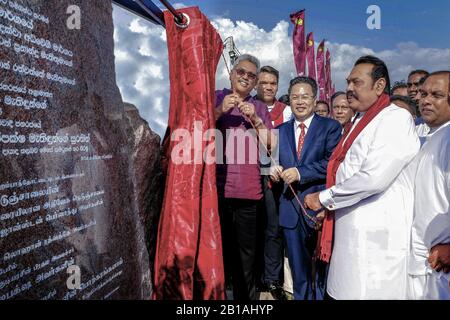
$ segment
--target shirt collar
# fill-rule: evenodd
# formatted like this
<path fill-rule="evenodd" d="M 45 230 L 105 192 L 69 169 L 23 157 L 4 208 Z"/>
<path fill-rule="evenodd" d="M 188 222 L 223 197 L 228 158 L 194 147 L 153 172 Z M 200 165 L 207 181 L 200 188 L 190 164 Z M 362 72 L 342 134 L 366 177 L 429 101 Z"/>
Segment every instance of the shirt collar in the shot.
<path fill-rule="evenodd" d="M 298 121 L 295 117 L 295 129 L 296 129 L 301 125 L 299 124 L 304 123 L 306 127 L 307 130 L 309 128 L 311 123 L 314 116 L 314 113 L 312 113 L 307 119 L 303 121 L 304 122 Z"/>
<path fill-rule="evenodd" d="M 443 124 L 438 127 L 430 128 L 430 130 L 427 136 L 431 136 L 435 134 L 437 132 L 449 125 L 450 125 L 450 121 L 447 121 L 447 122 Z"/>

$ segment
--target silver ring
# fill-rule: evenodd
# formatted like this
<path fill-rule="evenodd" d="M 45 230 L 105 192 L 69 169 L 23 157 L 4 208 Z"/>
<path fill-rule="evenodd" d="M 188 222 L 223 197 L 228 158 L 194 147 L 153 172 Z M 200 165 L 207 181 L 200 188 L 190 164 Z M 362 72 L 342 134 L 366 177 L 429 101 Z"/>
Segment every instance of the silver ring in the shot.
<path fill-rule="evenodd" d="M 184 29 L 188 27 L 190 23 L 190 18 L 187 14 L 183 13 L 181 13 L 184 17 L 186 22 L 182 24 L 177 23 L 175 19 L 175 25 L 176 23 L 177 27 Z"/>

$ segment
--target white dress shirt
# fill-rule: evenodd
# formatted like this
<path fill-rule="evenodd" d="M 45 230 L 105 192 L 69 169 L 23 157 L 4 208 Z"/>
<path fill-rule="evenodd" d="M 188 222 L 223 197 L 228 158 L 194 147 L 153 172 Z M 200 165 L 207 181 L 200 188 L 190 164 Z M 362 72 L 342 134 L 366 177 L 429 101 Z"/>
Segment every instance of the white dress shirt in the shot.
<path fill-rule="evenodd" d="M 300 126 L 302 122 L 303 123 L 305 124 L 305 139 L 308 130 L 310 126 L 315 113 L 312 113 L 308 118 L 303 121 L 303 122 L 296 119 L 295 118 L 294 125 L 295 143 L 297 152 L 298 148 L 299 138 L 302 130 Z M 298 169 L 296 168 L 298 174 L 299 180 L 300 182 L 301 176 Z"/>
<path fill-rule="evenodd" d="M 294 125 L 295 140 L 296 146 L 296 150 L 298 150 L 298 145 L 299 139 L 301 132 L 302 131 L 300 127 L 301 123 L 304 123 L 305 125 L 305 137 L 311 124 L 312 120 L 314 116 L 314 113 L 308 117 L 308 118 L 303 121 L 300 121 L 296 119 L 295 118 Z"/>
<path fill-rule="evenodd" d="M 430 127 L 425 123 L 421 123 L 423 124 L 416 125 L 416 130 L 419 136 L 419 137 L 423 137 L 427 136 L 430 131 Z"/>
<path fill-rule="evenodd" d="M 290 106 L 286 106 L 283 112 L 283 122 L 286 122 L 292 119 L 294 116 L 293 114 Z"/>
<path fill-rule="evenodd" d="M 330 210 L 335 210 L 335 227 L 334 240 L 327 285 L 330 296 L 336 299 L 405 299 L 406 295 L 407 263 L 410 229 L 413 213 L 413 191 L 404 169 L 419 151 L 420 144 L 411 115 L 405 110 L 392 104 L 380 112 L 360 133 L 348 151 L 336 174 L 336 185 L 319 193 L 320 202 Z M 358 117 L 355 123 L 359 122 Z"/>
<path fill-rule="evenodd" d="M 435 272 L 429 265 L 427 258 L 432 247 L 441 243 L 450 243 L 450 121 L 437 128 L 433 128 L 427 136 L 421 150 L 413 162 L 416 164 L 415 183 L 414 219 L 412 227 L 411 242 L 411 255 L 409 263 L 409 274 L 415 276 L 432 275 L 439 279 L 443 277 L 442 281 L 447 284 L 450 276 L 440 272 Z M 448 286 L 447 295 L 439 298 L 450 299 L 450 288 Z"/>

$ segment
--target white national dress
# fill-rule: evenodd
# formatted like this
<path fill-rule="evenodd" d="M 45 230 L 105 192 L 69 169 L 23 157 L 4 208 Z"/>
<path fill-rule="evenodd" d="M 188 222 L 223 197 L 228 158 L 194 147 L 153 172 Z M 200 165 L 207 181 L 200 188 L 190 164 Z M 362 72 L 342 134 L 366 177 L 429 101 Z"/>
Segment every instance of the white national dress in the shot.
<path fill-rule="evenodd" d="M 320 193 L 320 201 L 330 210 L 335 210 L 335 224 L 334 243 L 327 282 L 327 290 L 330 296 L 336 299 L 406 299 L 407 262 L 411 226 L 413 215 L 413 190 L 411 182 L 404 170 L 418 152 L 420 144 L 411 115 L 405 110 L 392 104 L 380 112 L 364 129 L 357 137 L 348 151 L 336 174 L 336 185 Z M 355 127 L 360 118 L 357 118 L 353 128 Z"/>
<path fill-rule="evenodd" d="M 415 198 L 414 219 L 412 228 L 411 255 L 409 269 L 409 273 L 414 276 L 423 276 L 428 275 L 434 277 L 427 282 L 435 281 L 435 289 L 425 288 L 423 293 L 425 298 L 440 299 L 450 299 L 449 274 L 432 270 L 427 261 L 431 247 L 441 243 L 450 243 L 450 121 L 433 130 L 427 135 L 420 152 L 414 160 L 417 170 L 415 176 Z M 435 292 L 426 292 L 431 290 Z"/>

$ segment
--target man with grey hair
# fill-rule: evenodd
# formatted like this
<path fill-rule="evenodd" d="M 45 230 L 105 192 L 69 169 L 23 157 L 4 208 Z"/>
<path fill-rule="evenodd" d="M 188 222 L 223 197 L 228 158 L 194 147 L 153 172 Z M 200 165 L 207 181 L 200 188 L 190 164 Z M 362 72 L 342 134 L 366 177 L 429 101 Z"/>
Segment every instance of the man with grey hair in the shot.
<path fill-rule="evenodd" d="M 256 227 L 257 207 L 263 196 L 258 150 L 258 140 L 270 150 L 275 145 L 275 138 L 267 134 L 267 129 L 272 129 L 271 119 L 266 105 L 250 96 L 250 92 L 256 85 L 260 64 L 257 58 L 247 54 L 238 57 L 233 66 L 230 76 L 231 88 L 216 91 L 216 126 L 227 139 L 223 145 L 223 159 L 217 159 L 217 185 L 219 200 L 219 211 L 221 219 L 225 274 L 227 283 L 232 282 L 234 300 L 256 300 L 255 265 L 257 228 Z"/>

